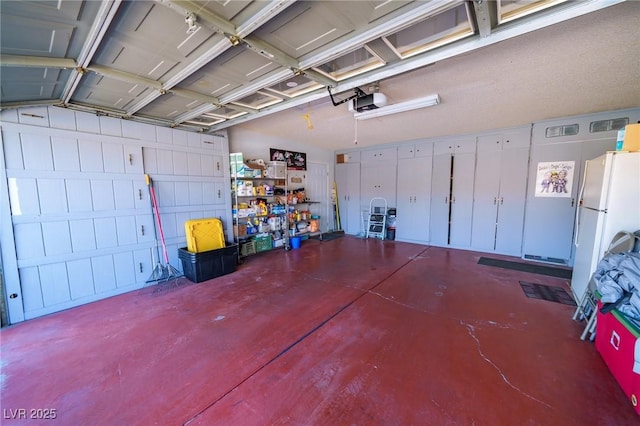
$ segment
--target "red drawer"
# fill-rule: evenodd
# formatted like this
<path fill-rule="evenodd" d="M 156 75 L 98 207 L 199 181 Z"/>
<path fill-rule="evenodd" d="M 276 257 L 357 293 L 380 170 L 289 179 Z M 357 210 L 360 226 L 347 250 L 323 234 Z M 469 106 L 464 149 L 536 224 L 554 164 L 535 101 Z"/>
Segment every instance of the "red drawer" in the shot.
<path fill-rule="evenodd" d="M 624 320 L 620 314 L 615 311 L 605 314 L 600 313 L 601 303 L 598 302 L 597 325 L 595 345 L 612 374 L 634 406 L 636 410 L 640 415 L 640 374 L 634 373 L 635 353 L 636 344 L 640 334 L 635 328 Z"/>

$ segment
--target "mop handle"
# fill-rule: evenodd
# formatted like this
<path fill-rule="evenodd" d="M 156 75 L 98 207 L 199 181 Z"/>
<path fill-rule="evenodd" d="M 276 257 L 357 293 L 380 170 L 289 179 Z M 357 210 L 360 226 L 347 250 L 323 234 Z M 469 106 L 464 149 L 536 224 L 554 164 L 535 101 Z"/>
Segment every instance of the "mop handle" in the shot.
<path fill-rule="evenodd" d="M 155 192 L 153 185 L 151 183 L 151 179 L 149 175 L 145 173 L 145 179 L 148 186 L 149 186 L 152 199 L 153 207 L 156 217 L 156 222 L 158 225 L 161 241 L 163 249 L 163 253 L 165 258 L 165 262 L 168 264 L 169 263 L 168 254 L 166 248 L 163 230 L 159 214 Z"/>

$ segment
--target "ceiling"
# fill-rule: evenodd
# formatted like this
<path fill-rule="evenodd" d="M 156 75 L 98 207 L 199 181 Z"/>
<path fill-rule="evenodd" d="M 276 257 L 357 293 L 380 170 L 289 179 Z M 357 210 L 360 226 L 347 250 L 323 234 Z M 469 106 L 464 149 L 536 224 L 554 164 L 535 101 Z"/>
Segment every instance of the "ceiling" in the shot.
<path fill-rule="evenodd" d="M 444 0 L 274 1 L 230 0 L 204 1 L 163 0 L 151 1 L 79 1 L 75 0 L 9 1 L 0 2 L 1 31 L 0 38 L 0 108 L 13 108 L 31 105 L 52 105 L 202 132 L 214 132 L 222 128 L 243 129 L 336 150 L 416 138 L 465 133 L 528 123 L 532 120 L 640 105 L 638 53 L 640 2 L 539 0 L 459 1 Z M 328 92 L 333 94 L 335 104 L 354 95 L 356 88 L 384 93 L 390 105 L 426 95 L 439 94 L 439 106 L 357 122 L 345 104 L 334 106 Z"/>

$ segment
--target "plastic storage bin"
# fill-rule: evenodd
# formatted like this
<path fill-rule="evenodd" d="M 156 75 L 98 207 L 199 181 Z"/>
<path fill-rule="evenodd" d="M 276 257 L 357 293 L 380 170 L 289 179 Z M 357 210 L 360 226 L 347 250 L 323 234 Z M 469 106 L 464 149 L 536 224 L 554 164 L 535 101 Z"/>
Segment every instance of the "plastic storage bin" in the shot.
<path fill-rule="evenodd" d="M 205 218 L 203 219 L 189 220 L 185 222 L 185 231 L 187 243 L 187 251 L 194 253 L 198 253 L 217 249 L 225 247 L 225 242 L 223 228 L 221 220 L 217 218 Z"/>
<path fill-rule="evenodd" d="M 228 243 L 224 248 L 197 253 L 193 253 L 184 248 L 180 248 L 178 253 L 182 264 L 184 274 L 189 280 L 197 283 L 211 279 L 231 273 L 236 270 L 238 257 L 238 244 Z"/>
<path fill-rule="evenodd" d="M 271 235 L 267 235 L 265 236 L 259 236 L 255 238 L 254 239 L 256 252 L 260 252 L 269 250 L 273 248 L 272 245 L 272 239 Z"/>
<path fill-rule="evenodd" d="M 610 371 L 632 404 L 636 412 L 640 415 L 640 357 L 640 330 L 630 323 L 624 316 L 615 309 L 605 314 L 601 313 L 602 302 L 598 300 L 595 345 Z"/>

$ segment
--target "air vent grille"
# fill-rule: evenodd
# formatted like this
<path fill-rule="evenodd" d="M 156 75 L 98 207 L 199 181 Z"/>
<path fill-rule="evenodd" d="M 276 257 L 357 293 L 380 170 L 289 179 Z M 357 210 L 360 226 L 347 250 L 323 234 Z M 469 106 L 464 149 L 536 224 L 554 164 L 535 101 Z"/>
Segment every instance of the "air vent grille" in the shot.
<path fill-rule="evenodd" d="M 616 131 L 621 129 L 625 127 L 629 122 L 629 117 L 620 118 L 605 120 L 594 121 L 590 123 L 590 133 L 602 132 L 611 131 Z"/>
<path fill-rule="evenodd" d="M 574 135 L 578 134 L 579 126 L 578 124 L 573 124 L 571 125 L 567 125 L 548 127 L 545 133 L 546 138 L 550 138 L 557 137 Z"/>

